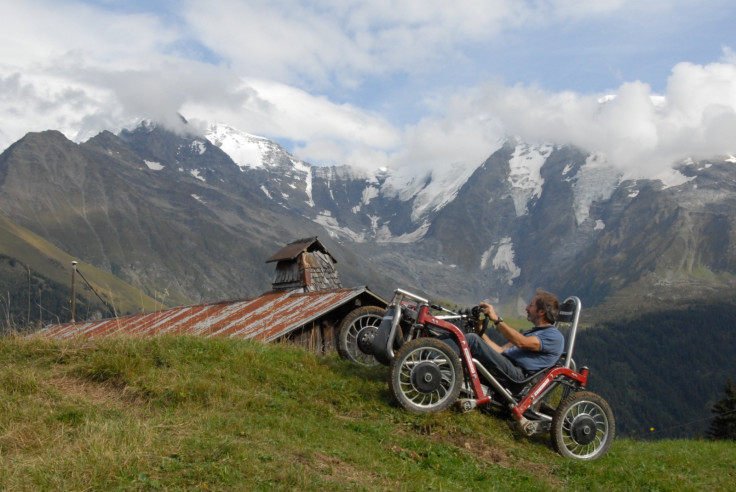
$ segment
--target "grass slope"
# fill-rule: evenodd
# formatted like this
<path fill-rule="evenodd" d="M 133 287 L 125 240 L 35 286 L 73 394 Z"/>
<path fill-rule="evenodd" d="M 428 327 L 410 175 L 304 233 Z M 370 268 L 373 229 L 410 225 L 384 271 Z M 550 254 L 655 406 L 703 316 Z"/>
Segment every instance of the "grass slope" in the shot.
<path fill-rule="evenodd" d="M 388 392 L 386 367 L 366 368 L 341 360 L 335 355 L 319 357 L 296 347 L 238 340 L 173 337 L 54 341 L 15 337 L 0 338 L 0 490 L 512 490 L 728 490 L 735 481 L 736 442 L 678 441 L 643 442 L 617 439 L 608 455 L 594 462 L 573 462 L 554 453 L 546 440 L 519 437 L 499 419 L 478 412 L 413 415 L 396 406 Z"/>
<path fill-rule="evenodd" d="M 74 258 L 39 236 L 19 226 L 0 214 L 0 254 L 16 259 L 32 270 L 59 284 L 71 285 L 71 263 Z M 137 313 L 154 311 L 170 305 L 171 299 L 162 299 L 158 301 L 145 294 L 140 290 L 128 284 L 111 274 L 79 261 L 78 269 L 105 301 L 119 313 Z M 89 299 L 97 301 L 95 294 L 84 283 L 79 277 L 77 293 Z"/>

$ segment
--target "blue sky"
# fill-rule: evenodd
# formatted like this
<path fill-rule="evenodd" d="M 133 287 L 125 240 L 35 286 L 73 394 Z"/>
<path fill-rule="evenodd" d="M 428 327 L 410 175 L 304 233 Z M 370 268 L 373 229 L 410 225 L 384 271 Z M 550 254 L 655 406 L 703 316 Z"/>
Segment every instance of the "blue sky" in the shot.
<path fill-rule="evenodd" d="M 457 162 L 483 162 L 505 136 L 513 135 L 534 143 L 571 143 L 603 154 L 626 173 L 646 172 L 655 175 L 679 159 L 736 152 L 736 8 L 731 0 L 454 0 L 311 0 L 112 1 L 4 0 L 0 28 L 0 149 L 31 131 L 57 129 L 79 142 L 103 130 L 117 131 L 145 118 L 175 125 L 178 111 L 199 128 L 217 122 L 277 141 L 299 157 L 315 164 L 345 163 L 368 168 L 408 165 L 428 169 Z"/>

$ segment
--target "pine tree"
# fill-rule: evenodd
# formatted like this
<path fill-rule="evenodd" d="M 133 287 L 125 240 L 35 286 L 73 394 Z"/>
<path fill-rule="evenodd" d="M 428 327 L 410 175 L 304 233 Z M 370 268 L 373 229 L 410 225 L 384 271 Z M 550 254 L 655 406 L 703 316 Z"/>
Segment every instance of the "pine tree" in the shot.
<path fill-rule="evenodd" d="M 715 415 L 707 432 L 708 437 L 715 440 L 736 440 L 736 387 L 730 377 L 724 387 L 725 397 L 713 405 L 711 412 Z"/>

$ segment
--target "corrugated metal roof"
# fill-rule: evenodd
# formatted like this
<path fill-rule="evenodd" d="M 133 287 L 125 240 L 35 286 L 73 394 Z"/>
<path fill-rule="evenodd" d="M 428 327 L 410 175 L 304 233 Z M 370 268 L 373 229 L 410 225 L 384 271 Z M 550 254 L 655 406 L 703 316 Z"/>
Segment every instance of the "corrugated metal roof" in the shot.
<path fill-rule="evenodd" d="M 217 302 L 207 304 L 175 308 L 133 316 L 50 326 L 41 330 L 38 334 L 51 338 L 65 338 L 79 336 L 89 337 L 119 334 L 151 335 L 166 334 L 188 334 L 209 337 L 221 337 L 252 338 L 269 341 L 279 338 L 318 319 L 338 307 L 360 296 L 369 296 L 371 301 L 385 306 L 387 302 L 364 287 L 311 292 L 287 291 L 267 293 L 255 299 Z"/>

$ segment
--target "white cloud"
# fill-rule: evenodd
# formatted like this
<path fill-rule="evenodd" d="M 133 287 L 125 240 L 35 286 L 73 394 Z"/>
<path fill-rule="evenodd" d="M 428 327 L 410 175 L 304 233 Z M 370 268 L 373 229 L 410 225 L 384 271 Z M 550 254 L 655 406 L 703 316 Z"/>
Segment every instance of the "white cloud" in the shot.
<path fill-rule="evenodd" d="M 600 50 L 618 51 L 623 44 L 640 50 L 632 40 L 615 38 L 616 26 L 645 16 L 670 29 L 718 17 L 711 14 L 728 12 L 728 1 L 661 0 L 650 2 L 619 0 L 542 2 L 510 0 L 372 0 L 332 0 L 291 2 L 220 0 L 209 2 L 184 0 L 168 11 L 169 2 L 133 3 L 33 0 L 6 0 L 0 22 L 0 149 L 29 132 L 57 128 L 75 140 L 85 139 L 104 129 L 115 131 L 143 117 L 175 125 L 178 111 L 193 120 L 222 122 L 251 133 L 290 143 L 300 158 L 320 163 L 347 163 L 363 167 L 408 166 L 421 175 L 439 166 L 481 162 L 497 147 L 499 138 L 507 133 L 535 142 L 569 143 L 606 154 L 610 162 L 627 172 L 659 172 L 683 157 L 735 152 L 732 136 L 736 127 L 736 57 L 731 46 L 725 45 L 718 63 L 672 63 L 666 88 L 655 94 L 650 81 L 633 79 L 604 94 L 599 87 L 587 91 L 551 90 L 543 84 L 548 73 L 541 71 L 521 84 L 503 82 L 504 60 L 493 57 L 508 46 L 522 46 L 517 64 L 535 66 L 548 38 L 535 36 L 539 30 L 574 38 L 576 30 L 592 22 L 612 30 L 600 36 Z M 565 55 L 584 64 L 590 53 L 581 45 Z"/>
<path fill-rule="evenodd" d="M 444 55 L 452 54 L 461 44 L 490 39 L 518 18 L 524 18 L 517 12 L 527 8 L 513 0 L 459 0 L 452 2 L 441 0 L 375 0 L 368 2 L 361 0 L 323 0 L 315 6 L 314 2 L 229 1 L 205 2 L 190 0 L 184 4 L 182 12 L 193 32 L 214 50 L 223 55 L 235 70 L 257 73 L 261 76 L 312 89 L 330 86 L 335 82 L 350 87 L 358 86 L 366 75 L 384 74 L 400 70 L 413 70 L 425 63 L 440 63 Z"/>
<path fill-rule="evenodd" d="M 603 95 L 583 95 L 570 92 L 551 93 L 534 86 L 504 87 L 498 84 L 488 84 L 457 98 L 465 116 L 493 119 L 506 133 L 534 143 L 569 143 L 593 152 L 602 151 L 610 162 L 630 177 L 658 175 L 686 157 L 709 157 L 733 152 L 736 144 L 733 137 L 736 133 L 736 65 L 729 63 L 713 63 L 705 66 L 683 63 L 673 67 L 665 95 L 653 94 L 648 84 L 641 82 L 625 83 L 612 93 Z"/>
<path fill-rule="evenodd" d="M 43 67 L 48 70 L 65 66 L 86 63 L 110 69 L 137 67 L 152 55 L 170 46 L 178 37 L 177 32 L 163 24 L 154 14 L 136 13 L 123 15 L 90 6 L 78 1 L 67 1 L 62 4 L 52 0 L 11 0 L 3 3 L 2 39 L 0 46 L 0 59 L 5 66 Z"/>
<path fill-rule="evenodd" d="M 424 175 L 438 166 L 454 164 L 458 162 L 479 164 L 498 148 L 500 140 L 503 136 L 501 126 L 483 110 L 474 112 L 464 105 L 465 101 L 455 98 L 450 103 L 446 114 L 421 119 L 417 124 L 406 127 L 403 133 L 403 149 L 391 157 L 395 166 L 409 168 L 418 175 Z"/>
<path fill-rule="evenodd" d="M 736 53 L 732 48 L 727 46 L 722 46 L 723 54 L 722 61 L 729 64 L 736 65 Z"/>
<path fill-rule="evenodd" d="M 212 121 L 224 121 L 239 129 L 259 128 L 260 134 L 278 139 L 288 139 L 296 142 L 295 150 L 301 157 L 319 162 L 345 163 L 349 155 L 357 151 L 364 152 L 369 149 L 391 149 L 400 145 L 398 132 L 384 118 L 348 104 L 336 104 L 322 96 L 315 96 L 297 88 L 268 80 L 249 78 L 242 81 L 238 92 L 249 95 L 241 101 L 233 101 L 234 105 L 216 104 L 211 101 L 198 101 L 185 104 L 182 111 L 189 117 Z"/>

